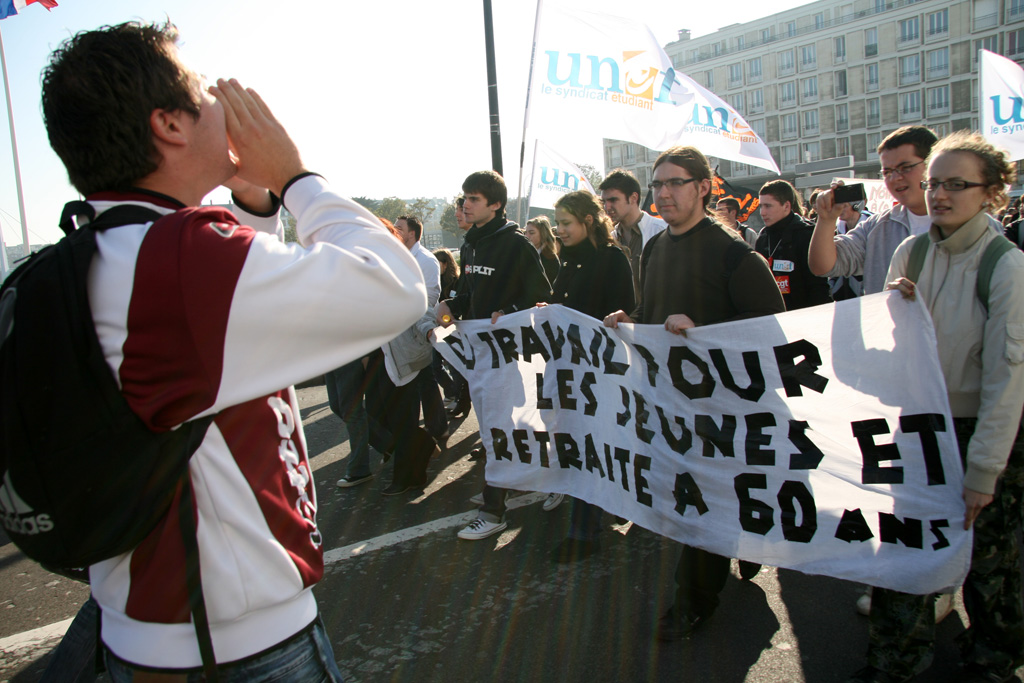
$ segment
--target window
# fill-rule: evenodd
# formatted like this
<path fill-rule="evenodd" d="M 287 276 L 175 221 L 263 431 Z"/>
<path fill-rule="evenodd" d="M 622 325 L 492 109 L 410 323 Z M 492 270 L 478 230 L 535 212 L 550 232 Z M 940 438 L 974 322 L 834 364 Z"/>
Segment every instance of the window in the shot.
<path fill-rule="evenodd" d="M 972 7 L 973 31 L 996 27 L 998 24 L 998 16 L 999 4 L 998 0 L 973 0 Z"/>
<path fill-rule="evenodd" d="M 1007 56 L 1014 56 L 1024 54 L 1024 29 L 1018 29 L 1007 34 Z"/>
<path fill-rule="evenodd" d="M 932 79 L 941 77 L 945 77 L 949 75 L 949 47 L 945 47 L 928 53 L 928 70 L 927 75 L 928 79 Z"/>
<path fill-rule="evenodd" d="M 611 148 L 610 155 L 610 162 L 613 167 L 622 166 L 621 146 L 616 145 Z"/>
<path fill-rule="evenodd" d="M 719 56 L 722 51 L 722 46 L 721 42 L 717 42 L 711 45 L 712 51 L 713 56 Z"/>
<path fill-rule="evenodd" d="M 796 165 L 798 158 L 798 149 L 796 145 L 786 145 L 781 148 L 782 158 L 782 168 L 791 168 Z"/>
<path fill-rule="evenodd" d="M 766 43 L 771 42 L 772 38 L 773 38 L 772 33 L 772 28 L 766 29 L 761 29 L 761 42 Z"/>
<path fill-rule="evenodd" d="M 920 54 L 912 54 L 899 58 L 900 73 L 899 81 L 901 86 L 921 82 L 920 59 Z"/>
<path fill-rule="evenodd" d="M 839 36 L 834 39 L 834 63 L 844 63 L 846 60 L 846 49 L 845 36 Z"/>
<path fill-rule="evenodd" d="M 758 136 L 763 141 L 765 137 L 765 122 L 764 118 L 749 122 L 752 129 Z"/>
<path fill-rule="evenodd" d="M 710 90 L 714 91 L 714 75 L 713 70 L 708 70 L 704 72 L 705 74 L 705 87 Z"/>
<path fill-rule="evenodd" d="M 949 87 L 947 84 L 936 88 L 932 88 L 927 91 L 928 107 L 928 115 L 932 116 L 948 114 L 950 110 Z"/>
<path fill-rule="evenodd" d="M 817 109 L 812 109 L 803 112 L 803 136 L 819 135 L 819 114 Z"/>
<path fill-rule="evenodd" d="M 697 61 L 698 57 L 698 49 L 691 49 L 686 51 L 686 63 L 693 63 Z"/>
<path fill-rule="evenodd" d="M 804 163 L 808 163 L 822 159 L 821 158 L 820 142 L 814 142 L 803 143 L 803 157 Z"/>
<path fill-rule="evenodd" d="M 834 80 L 835 84 L 835 97 L 844 97 L 848 95 L 847 80 L 847 75 L 846 70 L 836 71 Z"/>
<path fill-rule="evenodd" d="M 630 164 L 635 163 L 636 159 L 635 147 L 632 143 L 628 143 L 624 145 L 625 159 L 625 163 Z"/>
<path fill-rule="evenodd" d="M 804 71 L 816 68 L 816 48 L 814 44 L 811 45 L 800 47 L 801 59 L 801 70 Z"/>
<path fill-rule="evenodd" d="M 796 113 L 782 115 L 781 120 L 781 135 L 782 139 L 791 139 L 798 136 L 798 121 Z"/>
<path fill-rule="evenodd" d="M 744 93 L 737 93 L 729 98 L 729 103 L 739 114 L 746 114 L 745 97 Z"/>
<path fill-rule="evenodd" d="M 836 139 L 836 156 L 846 156 L 850 155 L 850 139 L 847 137 L 841 137 Z"/>
<path fill-rule="evenodd" d="M 1008 14 L 1007 21 L 1013 21 L 1024 17 L 1024 0 L 1009 0 L 1007 11 Z"/>
<path fill-rule="evenodd" d="M 844 103 L 842 104 L 836 105 L 835 109 L 836 129 L 837 132 L 844 132 L 849 130 L 849 118 L 848 105 Z"/>
<path fill-rule="evenodd" d="M 796 102 L 796 87 L 794 82 L 787 82 L 779 85 L 779 98 L 781 107 L 795 106 Z"/>
<path fill-rule="evenodd" d="M 949 123 L 940 123 L 938 124 L 930 124 L 930 126 L 936 134 L 940 139 L 950 134 L 950 127 Z"/>
<path fill-rule="evenodd" d="M 728 68 L 729 74 L 729 87 L 736 87 L 743 84 L 743 75 L 742 64 L 730 64 Z"/>
<path fill-rule="evenodd" d="M 792 50 L 786 50 L 778 54 L 778 74 L 780 77 L 794 74 L 795 67 L 794 56 Z"/>
<path fill-rule="evenodd" d="M 784 31 L 788 37 L 792 37 L 796 35 L 796 21 L 790 21 L 785 24 Z"/>
<path fill-rule="evenodd" d="M 977 62 L 979 54 L 982 49 L 997 53 L 999 52 L 998 45 L 998 35 L 995 35 L 975 40 L 974 60 Z"/>
<path fill-rule="evenodd" d="M 810 103 L 818 101 L 818 90 L 817 77 L 812 77 L 801 80 L 802 100 L 805 103 Z"/>
<path fill-rule="evenodd" d="M 867 127 L 876 127 L 880 125 L 880 100 L 876 98 L 867 100 Z"/>
<path fill-rule="evenodd" d="M 875 13 L 884 12 L 886 8 L 886 4 L 885 0 L 875 0 Z"/>
<path fill-rule="evenodd" d="M 867 64 L 865 68 L 865 90 L 868 92 L 878 91 L 879 87 L 879 71 L 877 63 Z"/>
<path fill-rule="evenodd" d="M 917 90 L 900 94 L 900 121 L 916 120 L 921 117 L 921 93 Z"/>
<path fill-rule="evenodd" d="M 901 44 L 918 41 L 920 37 L 920 21 L 918 16 L 899 21 L 900 29 L 900 34 L 899 41 Z"/>
<path fill-rule="evenodd" d="M 865 57 L 872 57 L 878 55 L 878 35 L 877 28 L 869 28 L 865 30 L 864 44 L 865 42 Z"/>
<path fill-rule="evenodd" d="M 762 64 L 761 57 L 757 57 L 747 61 L 747 73 L 749 82 L 754 83 L 762 81 Z"/>
<path fill-rule="evenodd" d="M 735 39 L 735 49 L 738 51 L 743 50 L 745 46 L 745 40 L 744 36 L 737 36 Z"/>
<path fill-rule="evenodd" d="M 750 92 L 750 96 L 749 100 L 750 104 L 750 113 L 761 113 L 764 109 L 763 91 L 761 89 L 757 89 Z"/>
<path fill-rule="evenodd" d="M 948 18 L 948 8 L 943 10 L 929 14 L 928 17 L 928 36 L 936 36 L 948 33 L 949 29 Z"/>
<path fill-rule="evenodd" d="M 823 13 L 818 13 L 814 15 L 814 22 L 815 30 L 820 30 L 824 28 L 825 21 Z"/>
<path fill-rule="evenodd" d="M 867 156 L 869 160 L 878 158 L 878 154 L 877 149 L 881 142 L 881 133 L 877 132 L 875 133 L 868 133 L 866 138 L 867 146 Z"/>

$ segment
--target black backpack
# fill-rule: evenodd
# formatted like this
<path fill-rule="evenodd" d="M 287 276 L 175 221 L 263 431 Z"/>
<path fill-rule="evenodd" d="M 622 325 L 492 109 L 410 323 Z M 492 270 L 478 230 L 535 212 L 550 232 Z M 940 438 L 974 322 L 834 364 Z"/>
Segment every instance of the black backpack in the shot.
<path fill-rule="evenodd" d="M 204 663 L 208 670 L 214 661 L 202 597 L 188 461 L 204 438 L 213 416 L 186 423 L 174 430 L 159 433 L 149 430 L 124 399 L 99 345 L 87 294 L 87 277 L 96 249 L 96 231 L 159 220 L 161 215 L 150 209 L 129 205 L 113 207 L 82 229 L 74 229 L 73 213 L 95 214 L 86 202 L 71 202 L 60 224 L 67 234 L 58 243 L 39 251 L 10 274 L 0 290 L 0 514 L 5 531 L 19 549 L 48 569 L 74 576 L 94 563 L 125 553 L 139 544 L 165 515 L 175 496 L 179 495 L 190 601 Z"/>

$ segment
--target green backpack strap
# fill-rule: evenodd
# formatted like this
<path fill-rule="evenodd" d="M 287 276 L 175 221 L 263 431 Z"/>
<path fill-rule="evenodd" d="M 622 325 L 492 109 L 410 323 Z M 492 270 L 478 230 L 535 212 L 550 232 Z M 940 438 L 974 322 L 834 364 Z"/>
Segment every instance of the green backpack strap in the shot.
<path fill-rule="evenodd" d="M 921 273 L 930 243 L 929 237 L 926 233 L 917 236 L 913 241 L 905 277 L 916 284 Z"/>
<path fill-rule="evenodd" d="M 999 236 L 988 244 L 982 256 L 978 270 L 976 288 L 977 296 L 988 314 L 988 300 L 990 292 L 991 279 L 996 266 L 1001 257 L 1008 251 L 1017 247 L 1014 243 L 1002 236 Z"/>

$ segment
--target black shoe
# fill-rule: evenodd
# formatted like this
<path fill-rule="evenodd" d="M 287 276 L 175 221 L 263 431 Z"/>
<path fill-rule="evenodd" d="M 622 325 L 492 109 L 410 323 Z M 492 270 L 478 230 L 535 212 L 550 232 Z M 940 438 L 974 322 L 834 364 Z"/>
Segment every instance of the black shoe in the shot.
<path fill-rule="evenodd" d="M 412 483 L 400 484 L 394 482 L 382 490 L 382 495 L 389 496 L 393 496 L 401 494 L 413 489 L 417 487 Z"/>
<path fill-rule="evenodd" d="M 445 411 L 449 418 L 465 417 L 467 416 L 472 406 L 468 393 L 459 398 L 455 405 L 449 409 Z"/>
<path fill-rule="evenodd" d="M 474 461 L 478 460 L 485 459 L 486 455 L 486 451 L 485 447 L 481 445 L 474 448 L 470 451 L 470 460 Z"/>
<path fill-rule="evenodd" d="M 756 577 L 763 565 L 757 563 L 741 560 L 738 561 L 739 567 L 739 571 L 741 579 L 749 581 Z"/>
<path fill-rule="evenodd" d="M 673 642 L 683 640 L 689 637 L 706 622 L 709 615 L 705 616 L 693 614 L 679 614 L 674 606 L 660 618 L 657 627 L 656 636 L 659 641 L 666 642 Z"/>
<path fill-rule="evenodd" d="M 557 563 L 570 563 L 582 560 L 600 551 L 601 545 L 599 539 L 587 540 L 567 537 L 556 546 L 551 553 L 551 561 Z"/>
<path fill-rule="evenodd" d="M 915 677 L 914 675 L 904 676 L 894 675 L 869 665 L 855 672 L 851 677 L 847 679 L 846 683 L 906 683 L 910 681 Z"/>
<path fill-rule="evenodd" d="M 1006 683 L 1016 679 L 1012 670 L 1008 675 L 1003 675 L 977 664 L 966 664 L 963 668 L 963 672 L 959 680 L 963 683 Z"/>

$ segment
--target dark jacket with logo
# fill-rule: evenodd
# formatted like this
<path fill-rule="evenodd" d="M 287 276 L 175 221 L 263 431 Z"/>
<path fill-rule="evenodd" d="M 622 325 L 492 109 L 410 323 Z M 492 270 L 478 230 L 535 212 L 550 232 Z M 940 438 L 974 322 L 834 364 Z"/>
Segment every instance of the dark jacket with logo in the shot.
<path fill-rule="evenodd" d="M 506 314 L 532 307 L 539 301 L 550 299 L 550 287 L 541 265 L 537 251 L 514 222 L 507 221 L 502 214 L 483 226 L 475 226 L 466 233 L 464 243 L 460 249 L 461 273 L 456 297 L 446 301 L 454 317 L 461 319 L 488 319 L 494 312 L 501 311 Z"/>
<path fill-rule="evenodd" d="M 780 286 L 787 310 L 794 310 L 831 302 L 828 278 L 815 276 L 809 269 L 807 261 L 809 244 L 814 228 L 813 223 L 792 212 L 788 217 L 762 229 L 756 241 L 755 250 L 768 260 L 773 275 Z"/>
<path fill-rule="evenodd" d="M 553 286 L 553 293 L 548 303 L 563 305 L 600 320 L 616 310 L 631 311 L 635 306 L 632 270 L 629 259 L 619 247 L 609 244 L 597 248 L 588 238 L 571 247 L 562 247 L 560 254 L 561 267 Z"/>

